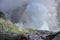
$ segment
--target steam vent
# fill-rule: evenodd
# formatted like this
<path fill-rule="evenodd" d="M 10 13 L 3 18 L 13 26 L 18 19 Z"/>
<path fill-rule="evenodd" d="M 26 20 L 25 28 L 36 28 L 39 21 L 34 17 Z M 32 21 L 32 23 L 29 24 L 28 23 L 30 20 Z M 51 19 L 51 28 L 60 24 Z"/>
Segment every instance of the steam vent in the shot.
<path fill-rule="evenodd" d="M 60 40 L 60 0 L 0 0 L 0 40 Z"/>

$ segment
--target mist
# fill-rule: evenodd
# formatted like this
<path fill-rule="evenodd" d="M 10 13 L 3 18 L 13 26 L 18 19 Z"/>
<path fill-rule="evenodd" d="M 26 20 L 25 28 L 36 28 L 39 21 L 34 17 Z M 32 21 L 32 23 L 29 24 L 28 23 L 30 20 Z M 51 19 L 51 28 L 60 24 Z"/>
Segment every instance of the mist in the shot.
<path fill-rule="evenodd" d="M 25 27 L 23 26 L 30 28 L 38 30 L 45 30 L 56 32 L 60 30 L 60 27 L 58 25 L 59 23 L 57 22 L 59 22 L 57 18 L 58 14 L 57 10 L 59 9 L 56 9 L 59 3 L 58 2 L 60 1 L 52 0 L 0 0 L 0 11 L 4 13 L 6 15 L 7 19 L 11 21 L 12 23 L 16 23 L 18 26 Z M 56 30 L 57 31 L 55 31 L 55 30 Z"/>

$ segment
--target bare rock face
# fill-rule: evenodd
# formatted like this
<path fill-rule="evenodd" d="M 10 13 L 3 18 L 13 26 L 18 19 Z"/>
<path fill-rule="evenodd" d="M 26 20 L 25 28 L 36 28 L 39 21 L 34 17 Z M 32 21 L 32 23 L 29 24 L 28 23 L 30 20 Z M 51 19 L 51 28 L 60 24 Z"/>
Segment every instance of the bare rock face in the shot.
<path fill-rule="evenodd" d="M 60 40 L 60 32 L 56 33 L 53 39 L 51 40 Z"/>
<path fill-rule="evenodd" d="M 51 40 L 52 39 L 51 36 L 52 34 L 50 32 L 46 31 L 41 31 L 39 32 L 35 32 L 31 34 L 28 35 L 30 36 L 28 36 L 30 40 Z M 49 35 L 50 35 L 50 36 L 49 37 Z"/>

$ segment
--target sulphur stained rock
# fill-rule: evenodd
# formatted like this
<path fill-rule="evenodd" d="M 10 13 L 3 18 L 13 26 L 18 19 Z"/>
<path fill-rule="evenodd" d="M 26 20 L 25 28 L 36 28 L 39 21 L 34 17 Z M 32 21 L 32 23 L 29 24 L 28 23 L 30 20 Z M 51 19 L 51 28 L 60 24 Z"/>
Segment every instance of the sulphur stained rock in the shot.
<path fill-rule="evenodd" d="M 12 23 L 8 20 L 6 19 L 0 18 L 0 32 L 4 34 L 5 33 L 9 34 L 10 32 L 18 34 L 23 34 L 27 32 L 28 33 L 32 33 L 34 30 L 27 28 L 22 29 L 24 30 L 20 30 L 18 26 Z"/>
<path fill-rule="evenodd" d="M 18 26 L 17 26 L 9 21 L 9 20 L 2 18 L 0 18 L 0 40 L 28 40 L 26 36 L 25 38 L 25 32 L 26 34 L 25 29 L 23 30 L 19 30 Z M 27 31 L 30 33 L 31 33 L 31 31 Z M 27 30 L 28 30 L 28 29 L 27 28 Z"/>
<path fill-rule="evenodd" d="M 14 24 L 13 24 L 7 20 L 6 20 L 2 18 L 0 18 L 0 39 L 3 40 L 45 40 L 45 39 L 47 40 L 52 37 L 48 35 L 53 35 L 55 33 L 47 31 L 34 30 L 28 28 L 22 29 L 24 30 L 19 30 L 18 26 L 17 26 Z"/>

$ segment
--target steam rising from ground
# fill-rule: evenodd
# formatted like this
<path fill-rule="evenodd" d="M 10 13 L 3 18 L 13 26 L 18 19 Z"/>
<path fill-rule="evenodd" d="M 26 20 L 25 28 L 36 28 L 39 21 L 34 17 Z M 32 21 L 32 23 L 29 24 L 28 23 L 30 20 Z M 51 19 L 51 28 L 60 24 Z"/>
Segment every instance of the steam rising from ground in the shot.
<path fill-rule="evenodd" d="M 29 28 L 40 30 L 46 30 L 56 32 L 60 30 L 60 27 L 58 25 L 57 14 L 57 10 L 59 9 L 56 9 L 59 3 L 58 4 L 59 0 L 55 1 L 57 0 L 0 0 L 0 11 L 4 12 L 4 13 L 8 19 L 14 23 L 18 23 L 16 24 L 23 27 L 24 26 L 25 26 Z"/>

